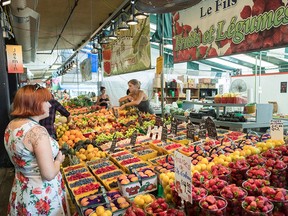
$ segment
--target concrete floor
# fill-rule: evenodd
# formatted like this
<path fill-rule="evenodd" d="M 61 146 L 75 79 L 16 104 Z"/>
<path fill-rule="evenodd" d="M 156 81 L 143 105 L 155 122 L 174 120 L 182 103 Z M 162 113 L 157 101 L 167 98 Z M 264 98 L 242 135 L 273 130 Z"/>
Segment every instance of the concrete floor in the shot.
<path fill-rule="evenodd" d="M 14 168 L 0 168 L 0 211 L 1 215 L 6 215 L 8 203 L 12 185 L 14 178 Z"/>

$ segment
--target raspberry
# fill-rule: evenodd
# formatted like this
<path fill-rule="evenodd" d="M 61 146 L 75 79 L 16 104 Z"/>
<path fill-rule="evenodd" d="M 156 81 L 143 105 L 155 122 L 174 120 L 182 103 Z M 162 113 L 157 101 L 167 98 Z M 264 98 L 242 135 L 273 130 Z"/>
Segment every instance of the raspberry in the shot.
<path fill-rule="evenodd" d="M 251 11 L 251 7 L 248 5 L 244 6 L 244 7 L 240 13 L 240 17 L 243 19 L 245 19 L 251 16 L 252 12 Z"/>

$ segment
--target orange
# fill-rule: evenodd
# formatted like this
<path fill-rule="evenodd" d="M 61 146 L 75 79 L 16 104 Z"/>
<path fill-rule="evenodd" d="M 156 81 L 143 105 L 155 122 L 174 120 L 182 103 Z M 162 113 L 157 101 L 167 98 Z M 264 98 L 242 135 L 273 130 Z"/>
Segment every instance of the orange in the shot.
<path fill-rule="evenodd" d="M 82 134 L 80 131 L 77 131 L 75 135 L 77 135 L 75 136 L 79 138 L 83 135 Z"/>
<path fill-rule="evenodd" d="M 68 140 L 66 143 L 70 146 L 74 146 L 74 142 L 72 140 Z"/>
<path fill-rule="evenodd" d="M 71 135 L 75 135 L 77 131 L 78 130 L 71 130 L 70 133 Z"/>
<path fill-rule="evenodd" d="M 69 136 L 70 136 L 70 131 L 65 131 L 64 135 Z"/>
<path fill-rule="evenodd" d="M 69 138 L 69 140 L 74 140 L 76 138 L 75 135 L 70 135 Z"/>
<path fill-rule="evenodd" d="M 76 143 L 79 142 L 81 139 L 77 137 L 74 139 L 75 144 Z"/>
<path fill-rule="evenodd" d="M 67 135 L 64 135 L 60 138 L 65 142 L 69 140 L 67 139 L 69 139 Z"/>

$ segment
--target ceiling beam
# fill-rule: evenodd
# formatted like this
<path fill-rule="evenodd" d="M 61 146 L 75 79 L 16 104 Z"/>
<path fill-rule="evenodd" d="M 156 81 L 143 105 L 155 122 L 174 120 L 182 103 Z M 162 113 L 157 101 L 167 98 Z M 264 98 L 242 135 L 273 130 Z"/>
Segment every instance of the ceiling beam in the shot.
<path fill-rule="evenodd" d="M 222 64 L 216 63 L 209 60 L 199 60 L 197 61 L 203 64 L 210 65 L 208 66 L 219 68 L 226 71 L 235 71 L 237 68 L 226 66 Z"/>

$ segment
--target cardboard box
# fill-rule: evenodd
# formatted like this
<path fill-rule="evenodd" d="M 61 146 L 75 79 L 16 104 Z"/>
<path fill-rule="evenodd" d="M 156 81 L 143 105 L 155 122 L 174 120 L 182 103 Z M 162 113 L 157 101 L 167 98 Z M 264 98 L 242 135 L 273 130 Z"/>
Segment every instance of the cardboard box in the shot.
<path fill-rule="evenodd" d="M 211 83 L 211 79 L 209 78 L 200 78 L 199 80 L 199 84 L 202 83 L 206 84 L 210 84 Z"/>
<path fill-rule="evenodd" d="M 124 196 L 129 198 L 134 197 L 140 194 L 144 194 L 157 190 L 158 181 L 157 179 L 157 175 L 154 175 L 154 176 L 142 179 L 142 185 L 139 181 L 135 182 L 132 182 L 128 184 L 124 185 L 120 184 L 118 180 L 119 188 L 120 190 L 123 195 Z"/>

